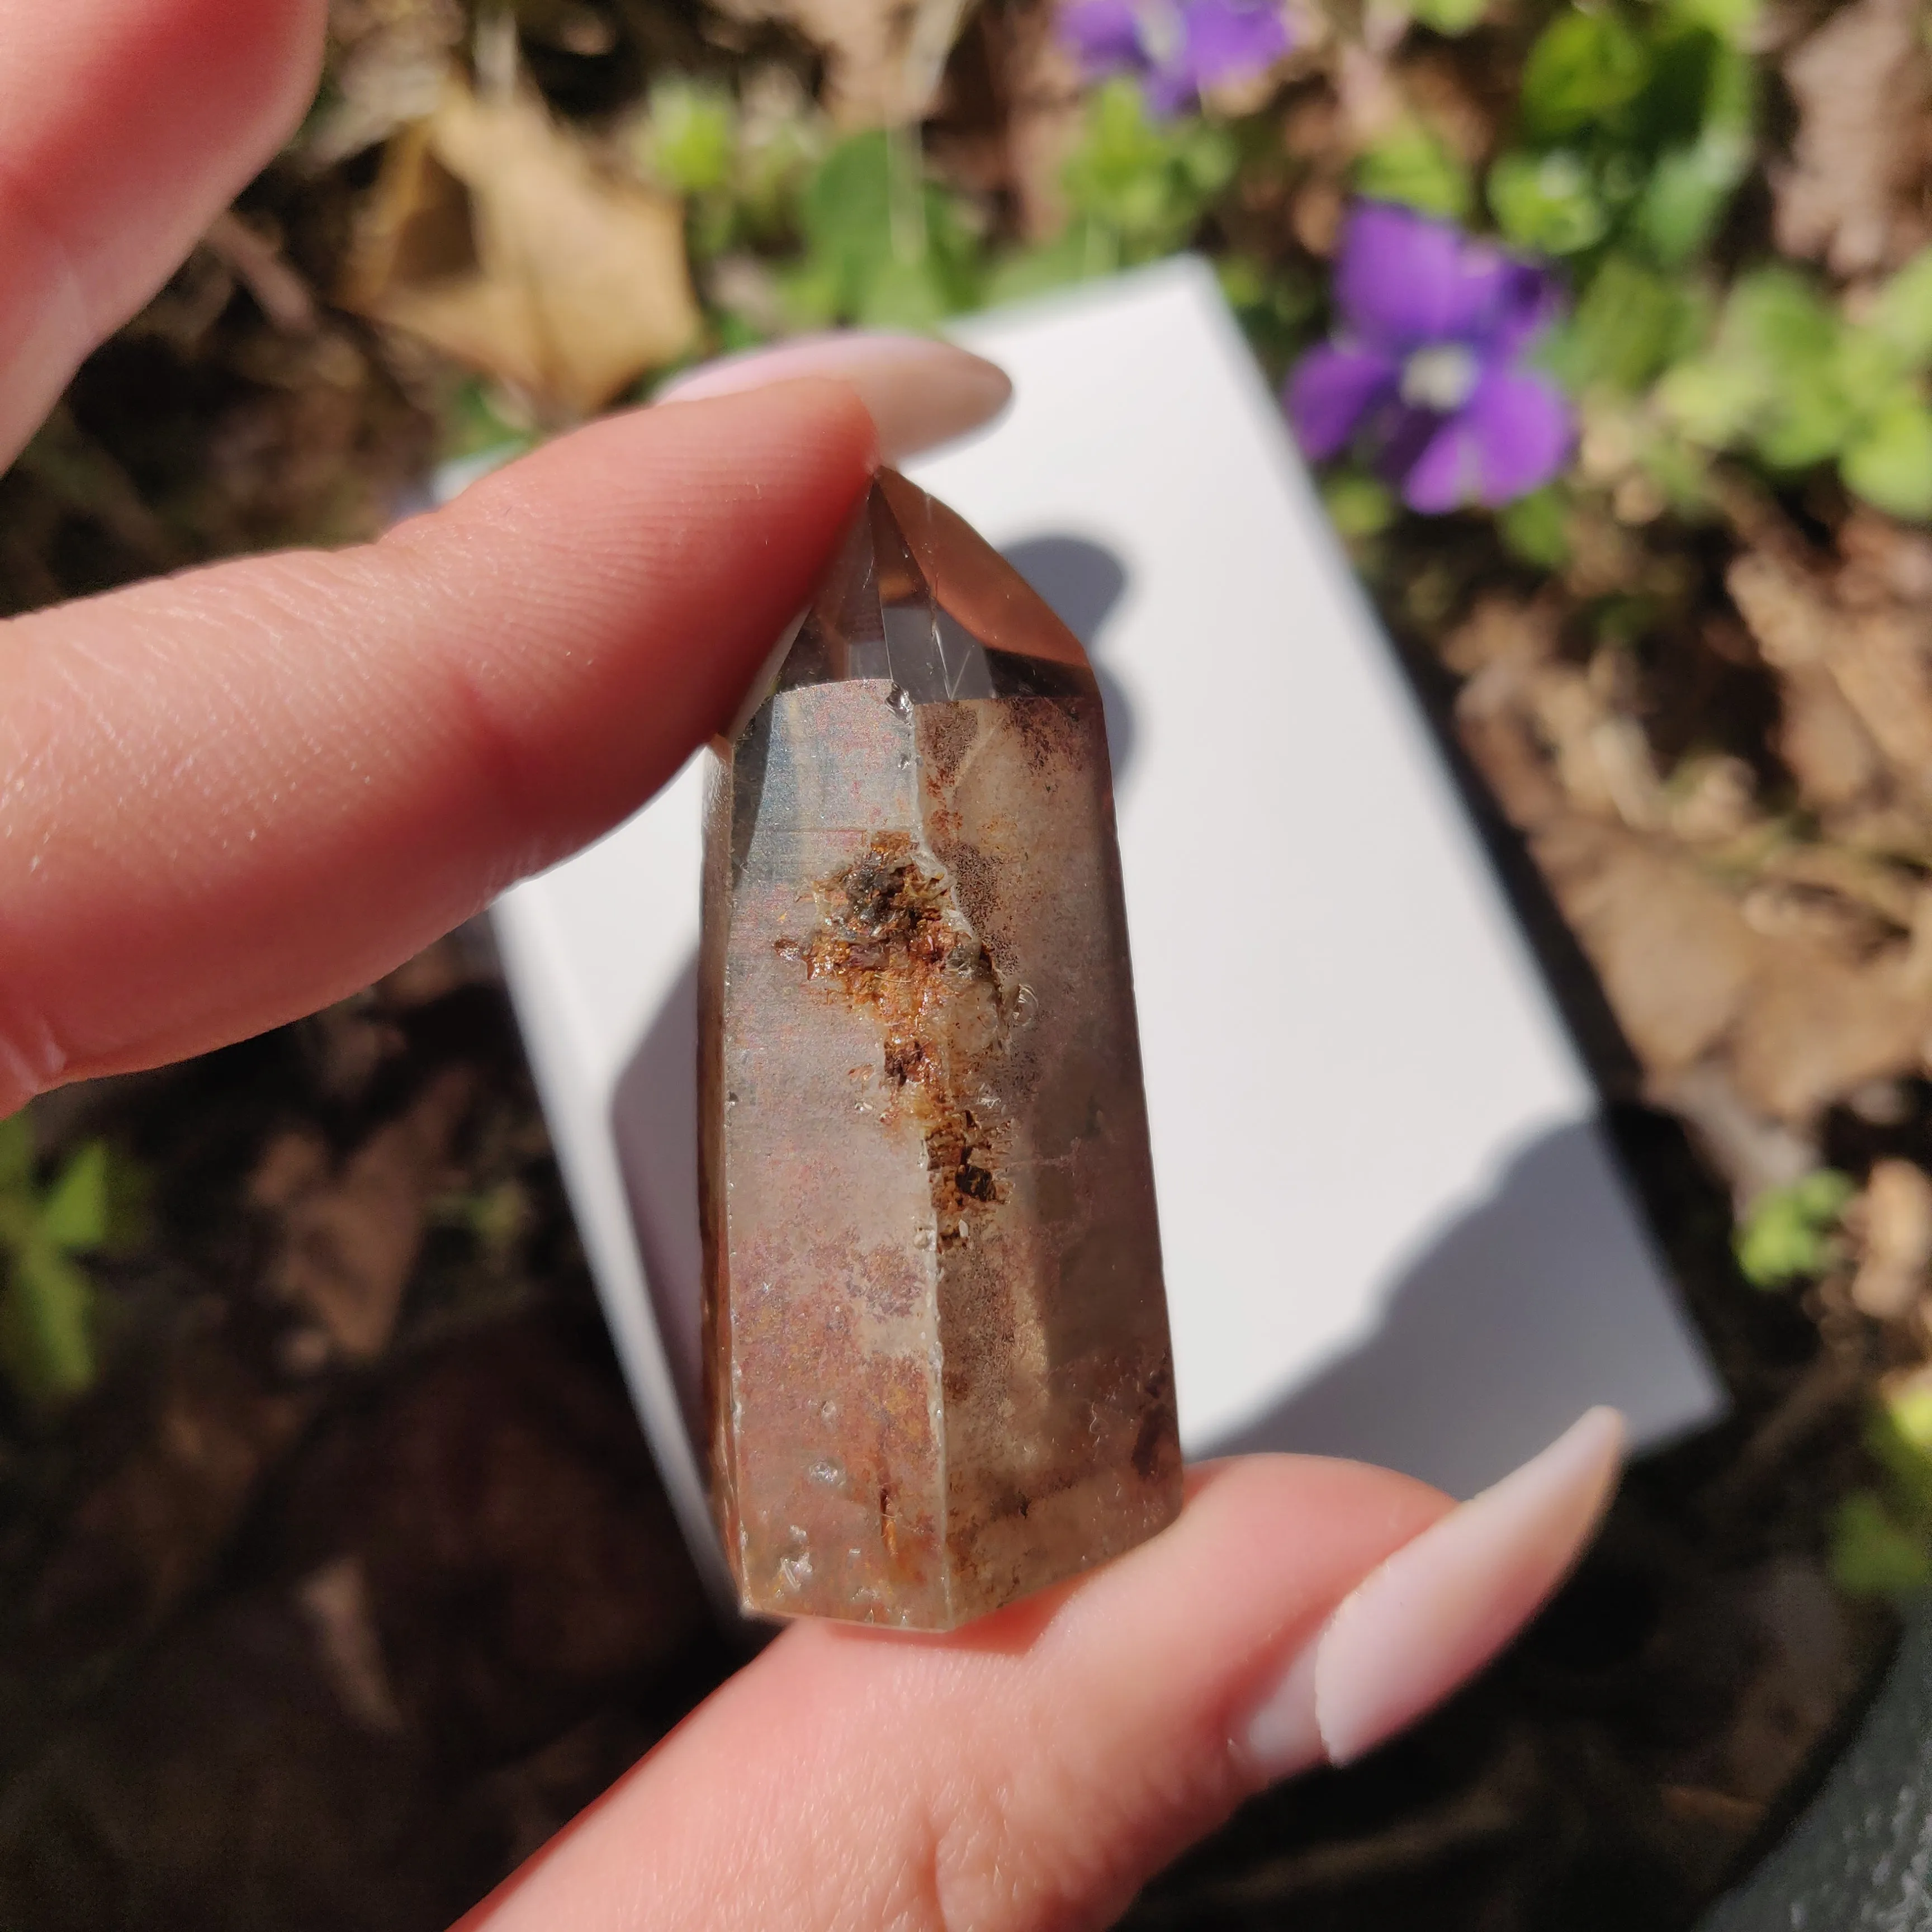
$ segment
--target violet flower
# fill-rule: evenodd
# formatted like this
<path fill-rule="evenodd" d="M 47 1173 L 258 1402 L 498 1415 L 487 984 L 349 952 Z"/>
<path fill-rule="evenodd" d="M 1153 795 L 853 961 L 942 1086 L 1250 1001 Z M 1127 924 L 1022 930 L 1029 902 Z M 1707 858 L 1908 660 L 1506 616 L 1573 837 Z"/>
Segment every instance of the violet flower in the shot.
<path fill-rule="evenodd" d="M 1303 448 L 1312 460 L 1324 460 L 1357 439 L 1378 451 L 1381 466 L 1414 510 L 1444 513 L 1474 501 L 1495 507 L 1542 486 L 1562 467 L 1573 440 L 1571 411 L 1559 389 L 1522 360 L 1557 310 L 1556 286 L 1541 270 L 1447 224 L 1401 206 L 1360 202 L 1349 214 L 1334 284 L 1340 319 L 1330 340 L 1304 354 L 1291 374 L 1283 398 Z"/>
<path fill-rule="evenodd" d="M 1073 0 L 1058 11 L 1060 38 L 1080 59 L 1087 81 L 1126 72 L 1142 79 L 1150 108 L 1159 116 L 1171 116 L 1192 105 L 1204 89 L 1245 82 L 1263 74 L 1289 49 L 1291 38 L 1280 8 L 1270 0 Z"/>

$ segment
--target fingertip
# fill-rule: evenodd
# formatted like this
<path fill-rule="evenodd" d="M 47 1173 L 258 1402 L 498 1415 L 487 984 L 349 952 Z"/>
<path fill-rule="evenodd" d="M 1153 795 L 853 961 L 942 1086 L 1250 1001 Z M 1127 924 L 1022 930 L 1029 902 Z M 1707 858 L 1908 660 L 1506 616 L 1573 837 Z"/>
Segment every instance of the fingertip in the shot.
<path fill-rule="evenodd" d="M 1616 1409 L 1594 1408 L 1537 1456 L 1395 1551 L 1348 1594 L 1318 1639 L 1312 1678 L 1315 1718 L 1328 1760 L 1339 1765 L 1356 1760 L 1432 1708 L 1492 1660 L 1557 1589 L 1594 1535 L 1616 1490 L 1627 1436 L 1624 1418 Z"/>
<path fill-rule="evenodd" d="M 721 358 L 679 375 L 658 392 L 658 404 L 680 404 L 751 392 L 803 376 L 830 379 L 848 386 L 860 397 L 876 426 L 880 454 L 886 462 L 897 462 L 967 434 L 994 419 L 1011 402 L 1012 381 L 997 364 L 955 345 L 930 338 L 891 332 L 843 331 L 794 339 Z"/>

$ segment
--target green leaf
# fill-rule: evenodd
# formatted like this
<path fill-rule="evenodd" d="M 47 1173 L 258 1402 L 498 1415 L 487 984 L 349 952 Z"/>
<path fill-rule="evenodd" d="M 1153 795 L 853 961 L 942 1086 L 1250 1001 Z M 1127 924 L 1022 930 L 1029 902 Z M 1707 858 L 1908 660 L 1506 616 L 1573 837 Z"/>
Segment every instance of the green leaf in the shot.
<path fill-rule="evenodd" d="M 1714 358 L 1687 362 L 1670 370 L 1658 385 L 1658 404 L 1687 437 L 1708 449 L 1720 449 L 1735 444 L 1768 404 L 1772 391 L 1765 371 L 1756 364 Z"/>
<path fill-rule="evenodd" d="M 1160 123 L 1148 116 L 1138 87 L 1123 76 L 1104 83 L 1090 96 L 1082 140 L 1066 164 L 1062 179 L 1072 209 L 1116 237 L 1118 259 L 1130 262 L 1154 259 L 1180 247 L 1190 238 L 1210 202 L 1232 179 L 1238 158 L 1235 140 L 1226 129 L 1187 116 Z"/>
<path fill-rule="evenodd" d="M 1761 0 L 1666 0 L 1665 16 L 1672 25 L 1706 29 L 1736 46 L 1747 43 L 1762 11 Z"/>
<path fill-rule="evenodd" d="M 928 328 L 946 314 L 970 304 L 977 289 L 979 246 L 950 200 L 926 182 L 916 136 L 902 130 L 872 130 L 843 140 L 831 151 L 805 188 L 800 218 L 808 250 L 805 272 L 788 278 L 783 292 L 794 312 L 854 317 L 874 326 Z"/>
<path fill-rule="evenodd" d="M 1820 1169 L 1785 1187 L 1768 1190 L 1754 1201 L 1733 1240 L 1738 1264 L 1747 1280 L 1759 1288 L 1774 1288 L 1820 1274 L 1832 1264 L 1838 1252 L 1833 1235 L 1843 1210 L 1856 1191 L 1850 1178 L 1834 1169 Z"/>
<path fill-rule="evenodd" d="M 71 1159 L 45 1198 L 39 1218 L 43 1236 L 56 1247 L 68 1252 L 85 1252 L 104 1246 L 109 1234 L 109 1154 L 105 1143 L 96 1140 L 85 1145 Z"/>
<path fill-rule="evenodd" d="M 994 266 L 987 279 L 983 296 L 989 304 L 1022 300 L 1111 272 L 1119 266 L 1119 240 L 1116 232 L 1083 218 L 1074 220 L 1053 241 L 1006 256 Z"/>
<path fill-rule="evenodd" d="M 1715 232 L 1750 165 L 1754 148 L 1748 136 L 1713 129 L 1690 145 L 1659 154 L 1631 217 L 1632 230 L 1655 260 L 1666 267 L 1678 266 L 1698 255 Z"/>
<path fill-rule="evenodd" d="M 1562 567 L 1570 554 L 1568 506 L 1560 493 L 1553 486 L 1546 486 L 1508 503 L 1496 516 L 1497 529 L 1506 549 L 1519 560 L 1539 569 L 1553 570 Z"/>
<path fill-rule="evenodd" d="M 1400 124 L 1358 158 L 1354 184 L 1359 194 L 1369 198 L 1405 205 L 1427 214 L 1455 220 L 1465 219 L 1474 206 L 1474 188 L 1468 169 L 1423 124 L 1411 120 Z"/>
<path fill-rule="evenodd" d="M 1380 479 L 1359 471 L 1342 470 L 1331 476 L 1324 482 L 1321 492 L 1328 514 L 1336 530 L 1345 539 L 1360 539 L 1378 535 L 1394 521 L 1398 508 L 1394 494 Z"/>
<path fill-rule="evenodd" d="M 95 1366 L 91 1336 L 93 1288 L 87 1276 L 72 1261 L 45 1242 L 36 1242 L 16 1253 L 0 1298 L 0 1365 L 22 1400 L 35 1406 L 51 1406 L 84 1391 L 94 1380 Z"/>
<path fill-rule="evenodd" d="M 860 291 L 853 305 L 854 320 L 865 328 L 907 332 L 932 332 L 953 307 L 948 287 L 936 264 L 927 258 L 910 262 L 889 260 L 881 263 Z"/>
<path fill-rule="evenodd" d="M 1932 1441 L 1927 1437 L 1926 1396 L 1921 1392 L 1912 1391 L 1874 1404 L 1868 1414 L 1863 1438 L 1866 1448 L 1887 1474 L 1892 1505 L 1896 1512 L 1918 1526 L 1932 1526 Z"/>
<path fill-rule="evenodd" d="M 23 1108 L 0 1120 L 0 1196 L 27 1193 L 31 1189 L 35 1162 L 35 1144 L 28 1114 Z"/>
<path fill-rule="evenodd" d="M 1643 43 L 1613 14 L 1565 12 L 1546 28 L 1531 48 L 1522 79 L 1520 98 L 1526 126 L 1534 138 L 1554 140 L 1600 123 L 1636 99 L 1650 76 L 1651 58 Z"/>
<path fill-rule="evenodd" d="M 1866 1596 L 1898 1596 L 1922 1587 L 1932 1574 L 1932 1565 L 1924 1538 L 1892 1518 L 1882 1498 L 1873 1491 L 1858 1491 L 1843 1498 L 1834 1525 L 1829 1566 L 1834 1581 L 1849 1594 Z"/>
<path fill-rule="evenodd" d="M 738 142 L 736 104 L 728 92 L 712 84 L 678 77 L 660 80 L 651 88 L 644 145 L 646 164 L 664 184 L 680 194 L 703 194 L 723 189 L 730 179 Z"/>
<path fill-rule="evenodd" d="M 1877 298 L 1869 324 L 1873 331 L 1892 346 L 1910 366 L 1918 369 L 1932 362 L 1932 248 L 1928 248 L 1910 260 L 1889 280 Z"/>
<path fill-rule="evenodd" d="M 1846 389 L 1867 382 L 1857 344 L 1848 348 L 1842 322 L 1808 281 L 1783 267 L 1772 267 L 1742 277 L 1730 292 L 1712 355 L 1702 362 L 1696 384 L 1668 378 L 1659 393 L 1689 433 L 1714 447 L 1719 442 L 1708 433 L 1730 418 L 1730 441 L 1749 442 L 1760 458 L 1773 469 L 1796 471 L 1835 456 L 1856 430 L 1867 405 L 1856 404 Z M 1693 427 L 1701 412 L 1704 425 Z"/>
<path fill-rule="evenodd" d="M 1898 400 L 1876 416 L 1847 443 L 1840 461 L 1846 485 L 1874 506 L 1896 517 L 1917 520 L 1932 518 L 1932 412 L 1916 398 Z"/>
<path fill-rule="evenodd" d="M 1442 35 L 1456 38 L 1468 32 L 1481 20 L 1488 10 L 1489 0 L 1411 0 L 1412 17 L 1420 24 Z"/>
<path fill-rule="evenodd" d="M 1664 276 L 1622 253 L 1605 255 L 1570 316 L 1553 336 L 1545 360 L 1565 386 L 1576 392 L 1600 384 L 1632 396 L 1645 388 L 1695 338 L 1700 324 L 1700 306 L 1696 296 L 1679 280 Z"/>
<path fill-rule="evenodd" d="M 842 306 L 854 306 L 872 280 L 895 259 L 919 259 L 926 248 L 917 180 L 911 183 L 910 194 L 898 178 L 906 166 L 902 146 L 884 130 L 872 130 L 842 141 L 830 152 L 806 188 L 800 210 L 801 224 L 810 260 L 836 286 Z"/>
<path fill-rule="evenodd" d="M 1491 168 L 1486 185 L 1488 203 L 1504 237 L 1519 247 L 1544 254 L 1564 255 L 1581 252 L 1604 238 L 1610 220 L 1589 171 L 1580 154 L 1561 147 L 1542 153 L 1514 152 L 1500 156 Z"/>

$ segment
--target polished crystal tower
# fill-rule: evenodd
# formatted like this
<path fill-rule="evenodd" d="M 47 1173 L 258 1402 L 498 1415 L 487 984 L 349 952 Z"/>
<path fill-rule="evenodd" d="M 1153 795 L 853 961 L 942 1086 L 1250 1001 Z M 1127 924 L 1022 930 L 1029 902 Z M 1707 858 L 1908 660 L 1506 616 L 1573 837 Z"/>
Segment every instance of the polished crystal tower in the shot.
<path fill-rule="evenodd" d="M 715 1510 L 746 1608 L 928 1630 L 947 1629 L 1130 1548 L 1171 1520 L 1181 1498 L 1170 1351 L 1106 742 L 1099 691 L 1079 644 L 1020 576 L 958 518 L 895 473 L 880 473 L 744 727 L 721 749 L 707 802 L 699 1078 L 709 1411 Z"/>

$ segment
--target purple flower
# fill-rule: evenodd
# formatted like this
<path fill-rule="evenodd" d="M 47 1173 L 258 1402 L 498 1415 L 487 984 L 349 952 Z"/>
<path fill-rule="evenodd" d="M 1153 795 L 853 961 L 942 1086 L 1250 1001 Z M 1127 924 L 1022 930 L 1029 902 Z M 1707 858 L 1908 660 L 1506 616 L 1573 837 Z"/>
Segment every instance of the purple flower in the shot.
<path fill-rule="evenodd" d="M 1123 72 L 1142 78 L 1150 107 L 1158 115 L 1172 115 L 1193 104 L 1203 89 L 1243 82 L 1263 74 L 1289 49 L 1290 38 L 1280 8 L 1270 0 L 1076 0 L 1060 8 L 1058 18 L 1060 38 L 1079 57 L 1088 81 Z"/>
<path fill-rule="evenodd" d="M 1340 320 L 1331 340 L 1306 353 L 1292 373 L 1283 398 L 1303 449 L 1314 460 L 1329 458 L 1358 436 L 1379 448 L 1382 466 L 1415 511 L 1442 514 L 1474 501 L 1495 507 L 1542 486 L 1560 470 L 1571 447 L 1572 417 L 1562 393 L 1545 376 L 1522 365 L 1525 354 L 1557 310 L 1556 289 L 1544 272 L 1443 222 L 1394 205 L 1361 202 L 1349 216 L 1334 283 Z"/>

